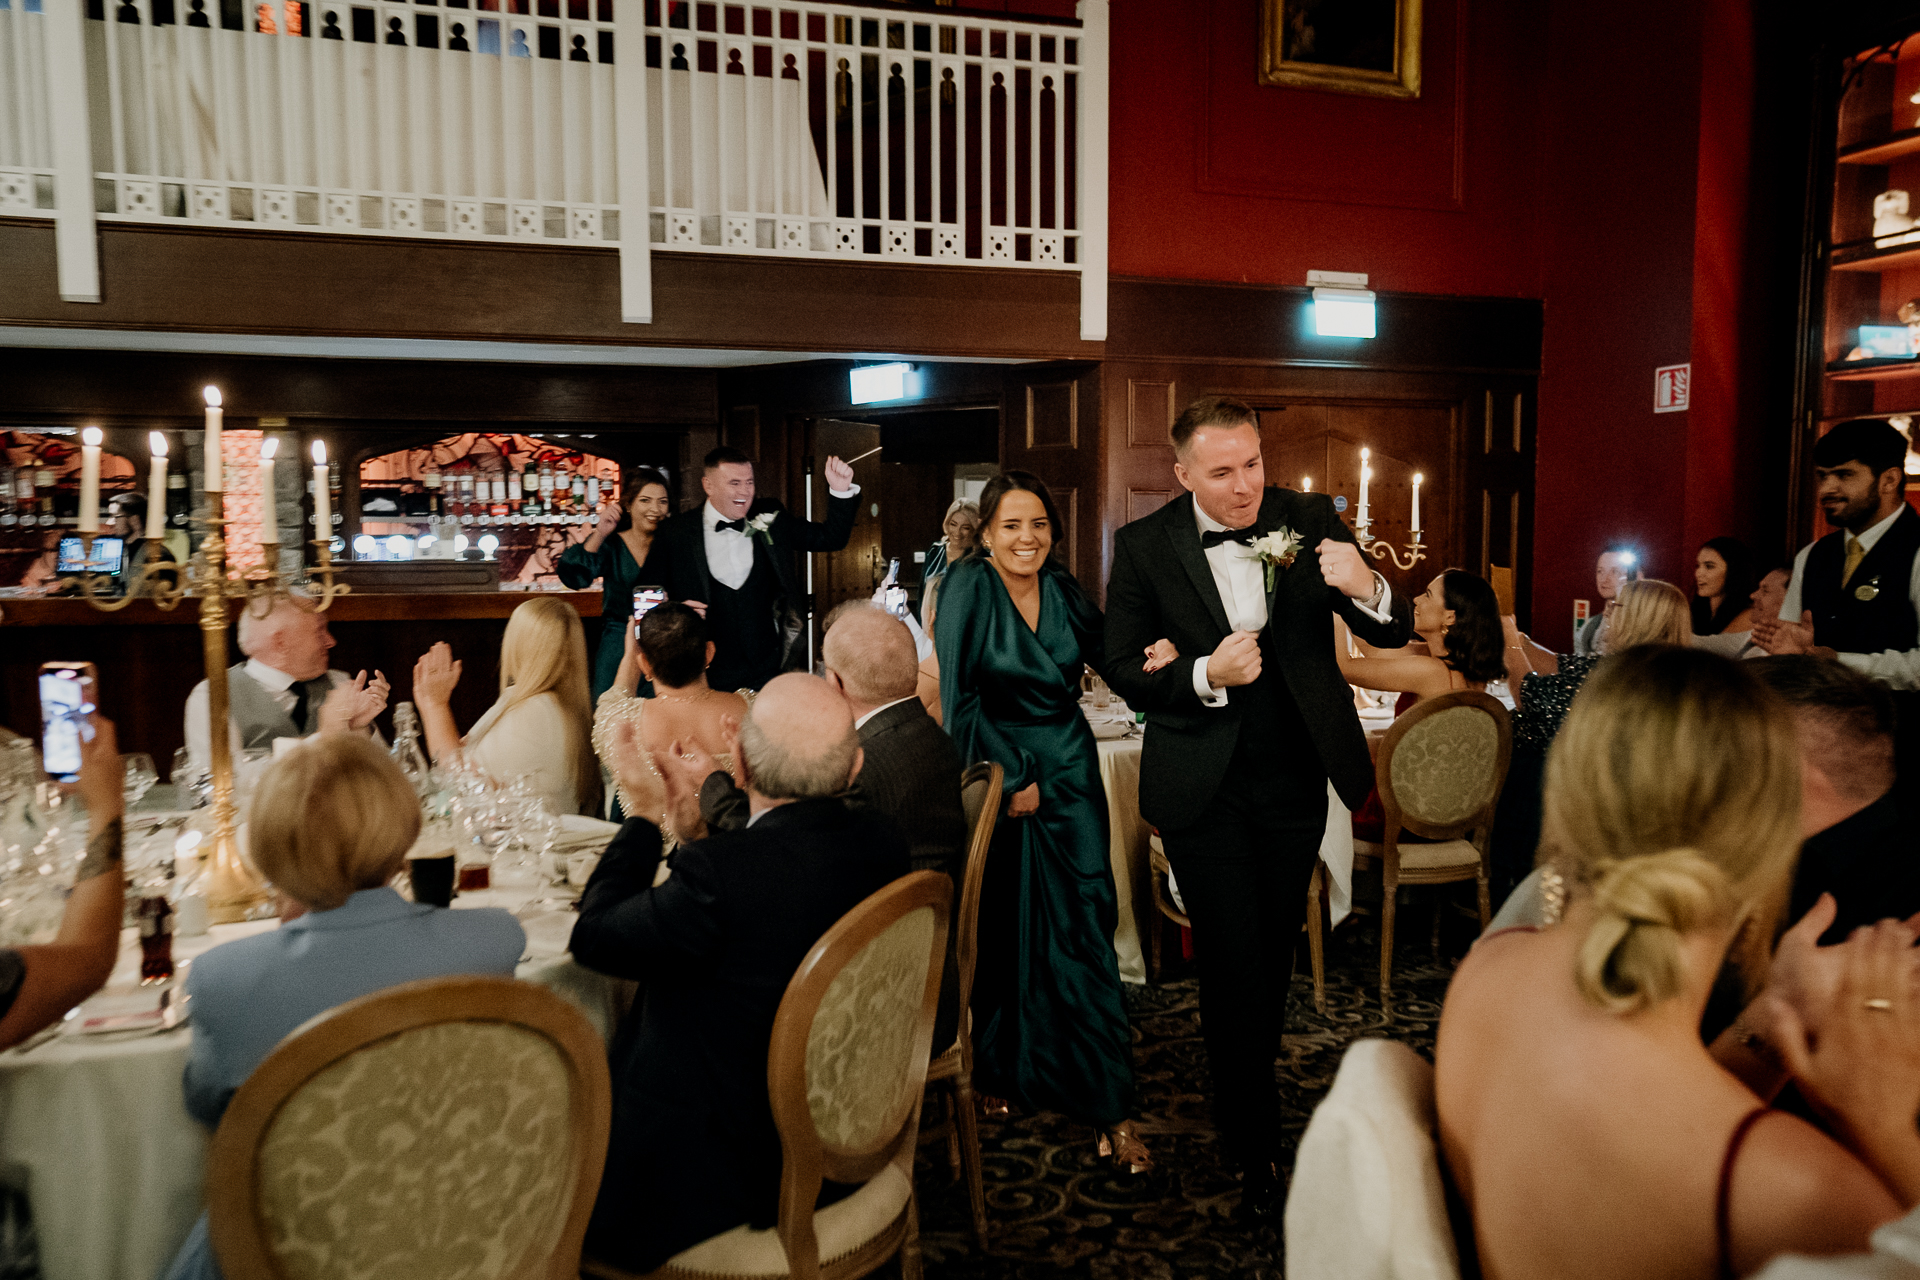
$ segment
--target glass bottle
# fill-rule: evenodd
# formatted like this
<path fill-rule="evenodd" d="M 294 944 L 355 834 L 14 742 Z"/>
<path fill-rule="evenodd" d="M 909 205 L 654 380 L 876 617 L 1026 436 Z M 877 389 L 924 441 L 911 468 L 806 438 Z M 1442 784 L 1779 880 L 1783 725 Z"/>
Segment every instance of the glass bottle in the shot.
<path fill-rule="evenodd" d="M 14 481 L 12 467 L 0 467 L 0 527 L 11 527 L 17 523 L 17 516 L 14 510 Z"/>
<path fill-rule="evenodd" d="M 421 730 L 417 712 L 413 703 L 405 701 L 397 703 L 394 714 L 394 740 L 389 753 L 399 765 L 423 800 L 432 792 L 431 767 L 421 744 Z"/>
<path fill-rule="evenodd" d="M 545 461 L 540 464 L 538 484 L 541 509 L 543 517 L 549 517 L 554 513 L 555 485 L 554 469 L 551 461 Z M 543 524 L 551 521 L 543 518 Z"/>

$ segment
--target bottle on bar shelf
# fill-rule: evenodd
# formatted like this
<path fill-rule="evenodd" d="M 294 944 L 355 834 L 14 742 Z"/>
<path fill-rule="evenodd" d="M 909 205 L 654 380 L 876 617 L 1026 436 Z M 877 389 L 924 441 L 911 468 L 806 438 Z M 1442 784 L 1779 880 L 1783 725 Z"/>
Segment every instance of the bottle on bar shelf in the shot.
<path fill-rule="evenodd" d="M 49 468 L 42 466 L 34 471 L 34 487 L 38 512 L 38 523 L 44 527 L 53 527 L 57 522 L 55 507 L 55 473 Z"/>
<path fill-rule="evenodd" d="M 572 475 L 570 490 L 572 518 L 577 522 L 583 520 L 590 509 L 587 503 L 587 479 L 581 471 L 575 470 Z"/>
<path fill-rule="evenodd" d="M 457 477 L 459 485 L 459 503 L 458 522 L 462 525 L 470 525 L 474 523 L 475 479 L 470 467 L 463 467 Z"/>
<path fill-rule="evenodd" d="M 553 464 L 549 460 L 541 462 L 538 475 L 539 494 L 541 507 L 541 518 L 539 523 L 551 523 L 555 510 L 554 503 L 555 493 Z"/>
<path fill-rule="evenodd" d="M 595 474 L 587 477 L 585 481 L 584 504 L 582 515 L 583 520 L 593 520 L 600 502 L 600 477 Z"/>
<path fill-rule="evenodd" d="M 337 460 L 328 463 L 328 484 L 333 525 L 342 524 L 344 518 L 341 496 L 342 492 L 342 479 L 340 464 Z M 326 536 L 331 537 L 333 532 L 329 529 Z"/>
<path fill-rule="evenodd" d="M 191 498 L 188 492 L 188 477 L 178 470 L 171 470 L 167 478 L 167 509 L 165 515 L 167 525 L 171 528 L 184 530 L 189 526 L 191 515 Z"/>
<path fill-rule="evenodd" d="M 430 456 L 423 473 L 423 484 L 428 497 L 427 507 L 430 520 L 436 523 L 442 519 L 444 512 L 442 493 L 442 476 L 437 464 Z"/>
<path fill-rule="evenodd" d="M 524 522 L 530 522 L 539 512 L 538 496 L 538 475 L 536 465 L 533 459 L 529 457 L 518 476 L 522 503 L 520 508 Z"/>
<path fill-rule="evenodd" d="M 12 468 L 0 466 L 0 527 L 12 527 L 16 525 L 18 518 L 14 508 L 15 481 Z"/>

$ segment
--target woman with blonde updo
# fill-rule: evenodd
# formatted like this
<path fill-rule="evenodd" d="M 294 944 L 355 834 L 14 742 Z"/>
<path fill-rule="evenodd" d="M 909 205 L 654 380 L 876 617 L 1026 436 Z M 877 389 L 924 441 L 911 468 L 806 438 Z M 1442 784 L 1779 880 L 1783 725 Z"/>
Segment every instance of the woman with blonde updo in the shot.
<path fill-rule="evenodd" d="M 1547 762 L 1542 860 L 1548 871 L 1550 924 L 1489 934 L 1459 967 L 1444 1006 L 1435 1053 L 1439 1134 L 1444 1155 L 1471 1210 L 1481 1265 L 1487 1277 L 1727 1277 L 1751 1274 L 1779 1252 L 1831 1253 L 1862 1249 L 1871 1230 L 1920 1200 L 1920 1011 L 1915 1008 L 1912 932 L 1889 921 L 1836 948 L 1813 949 L 1825 903 L 1781 943 L 1799 962 L 1802 1016 L 1782 1016 L 1771 1029 L 1803 1092 L 1830 1117 L 1845 1146 L 1794 1116 L 1770 1110 L 1707 1052 L 1697 1030 L 1707 996 L 1731 946 L 1753 992 L 1765 976 L 1765 953 L 1799 843 L 1799 760 L 1790 713 L 1740 665 L 1700 650 L 1653 645 L 1611 655 L 1590 677 Z"/>

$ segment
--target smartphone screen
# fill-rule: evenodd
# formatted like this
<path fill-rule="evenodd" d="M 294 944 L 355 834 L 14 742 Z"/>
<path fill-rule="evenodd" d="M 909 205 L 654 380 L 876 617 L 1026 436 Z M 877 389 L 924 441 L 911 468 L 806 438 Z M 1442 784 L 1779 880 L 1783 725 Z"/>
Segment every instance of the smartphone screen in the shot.
<path fill-rule="evenodd" d="M 636 638 L 638 634 L 638 622 L 648 611 L 667 601 L 667 591 L 662 587 L 640 587 L 633 590 L 633 614 Z"/>
<path fill-rule="evenodd" d="M 907 589 L 899 586 L 886 587 L 884 598 L 884 606 L 886 611 L 903 620 L 910 613 Z"/>
<path fill-rule="evenodd" d="M 80 771 L 82 738 L 91 739 L 92 727 L 88 718 L 95 709 L 95 678 L 91 663 L 50 663 L 42 666 L 38 676 L 43 728 L 43 766 L 48 775 L 58 781 L 71 782 L 77 779 Z"/>

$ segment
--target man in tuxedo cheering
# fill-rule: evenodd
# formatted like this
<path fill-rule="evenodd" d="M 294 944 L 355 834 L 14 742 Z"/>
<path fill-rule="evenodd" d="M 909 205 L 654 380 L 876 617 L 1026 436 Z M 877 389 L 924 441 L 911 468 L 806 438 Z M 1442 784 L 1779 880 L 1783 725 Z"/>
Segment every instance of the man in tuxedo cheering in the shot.
<path fill-rule="evenodd" d="M 1192 922 L 1199 968 L 1202 1028 L 1213 1078 L 1215 1119 L 1228 1153 L 1244 1170 L 1243 1216 L 1277 1223 L 1282 1197 L 1275 1164 L 1280 1136 L 1275 1066 L 1308 886 L 1326 825 L 1328 780 L 1351 809 L 1361 806 L 1374 771 L 1348 686 L 1334 661 L 1332 615 L 1339 612 L 1357 636 L 1383 648 L 1404 645 L 1411 636 L 1411 611 L 1369 567 L 1328 496 L 1266 488 L 1257 419 L 1248 405 L 1208 396 L 1189 405 L 1172 426 L 1176 477 L 1189 494 L 1117 531 L 1107 598 L 1106 654 L 1111 686 L 1147 720 L 1140 789 L 1142 813 L 1159 829 Z M 1180 659 L 1147 671 L 1141 656 L 1163 635 L 1180 651 Z"/>
<path fill-rule="evenodd" d="M 752 460 L 738 450 L 723 446 L 710 452 L 703 461 L 702 486 L 708 500 L 696 511 L 683 512 L 667 520 L 658 531 L 669 598 L 682 600 L 705 615 L 716 652 L 707 673 L 710 686 L 721 690 L 758 689 L 791 664 L 805 602 L 792 552 L 835 552 L 847 546 L 858 510 L 852 468 L 836 456 L 826 459 L 825 476 L 830 490 L 826 521 L 814 524 L 792 516 L 776 499 L 757 498 Z"/>

